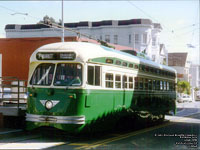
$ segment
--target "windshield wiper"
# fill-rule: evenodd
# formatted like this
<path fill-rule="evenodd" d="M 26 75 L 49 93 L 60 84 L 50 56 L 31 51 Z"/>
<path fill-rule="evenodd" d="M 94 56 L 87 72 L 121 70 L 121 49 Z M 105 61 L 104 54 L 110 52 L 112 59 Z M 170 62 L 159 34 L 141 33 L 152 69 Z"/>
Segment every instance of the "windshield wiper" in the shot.
<path fill-rule="evenodd" d="M 51 67 L 50 65 L 46 72 L 42 77 L 37 83 L 39 86 L 41 83 L 46 77 L 48 75 L 51 68 Z"/>

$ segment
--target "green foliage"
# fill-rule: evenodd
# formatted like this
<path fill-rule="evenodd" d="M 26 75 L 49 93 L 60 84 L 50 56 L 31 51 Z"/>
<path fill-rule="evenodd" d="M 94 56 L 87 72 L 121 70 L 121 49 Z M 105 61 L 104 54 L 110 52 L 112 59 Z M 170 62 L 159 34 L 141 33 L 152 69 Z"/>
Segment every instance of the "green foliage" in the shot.
<path fill-rule="evenodd" d="M 196 87 L 195 86 L 194 91 L 199 91 L 200 89 L 200 88 Z"/>
<path fill-rule="evenodd" d="M 163 63 L 163 65 L 167 65 L 166 58 L 164 58 Z"/>
<path fill-rule="evenodd" d="M 191 90 L 190 83 L 186 81 L 182 81 L 178 80 L 177 85 L 177 89 L 179 93 L 184 93 L 190 95 L 191 93 L 191 91 L 190 88 Z"/>
<path fill-rule="evenodd" d="M 100 42 L 101 45 L 111 48 L 115 49 L 115 47 L 113 46 L 108 45 L 107 42 L 106 42 L 99 40 L 97 41 Z"/>

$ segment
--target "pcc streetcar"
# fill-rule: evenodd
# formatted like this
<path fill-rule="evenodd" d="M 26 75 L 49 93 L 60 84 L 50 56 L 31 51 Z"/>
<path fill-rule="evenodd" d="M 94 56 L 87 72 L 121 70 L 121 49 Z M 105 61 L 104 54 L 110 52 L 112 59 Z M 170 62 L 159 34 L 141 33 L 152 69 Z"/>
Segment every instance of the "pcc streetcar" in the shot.
<path fill-rule="evenodd" d="M 137 57 L 130 54 L 99 45 L 83 42 L 65 42 L 61 43 L 55 43 L 46 45 L 39 48 L 33 53 L 30 59 L 28 86 L 29 98 L 28 96 L 26 119 L 26 128 L 29 130 L 43 126 L 48 126 L 58 128 L 73 133 L 88 130 L 95 130 L 104 129 L 113 125 L 122 117 L 130 116 L 136 113 L 144 117 L 144 114 L 153 116 L 160 120 L 164 120 L 164 115 L 172 111 L 175 113 L 176 109 L 175 101 L 176 97 L 175 87 L 176 81 L 176 70 L 167 66 L 158 64 L 152 61 Z"/>

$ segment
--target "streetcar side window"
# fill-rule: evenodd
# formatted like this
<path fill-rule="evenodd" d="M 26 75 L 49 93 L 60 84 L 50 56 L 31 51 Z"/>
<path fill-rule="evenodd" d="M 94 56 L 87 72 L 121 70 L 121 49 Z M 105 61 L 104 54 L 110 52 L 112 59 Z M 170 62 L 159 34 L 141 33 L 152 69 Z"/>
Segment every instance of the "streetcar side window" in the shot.
<path fill-rule="evenodd" d="M 106 63 L 113 64 L 113 60 L 111 59 L 106 59 Z"/>
<path fill-rule="evenodd" d="M 146 72 L 149 72 L 149 66 L 146 66 L 145 69 Z"/>
<path fill-rule="evenodd" d="M 167 91 L 169 91 L 169 82 L 167 82 Z"/>
<path fill-rule="evenodd" d="M 148 90 L 148 79 L 145 79 L 145 90 Z"/>
<path fill-rule="evenodd" d="M 160 90 L 163 90 L 163 81 L 160 81 Z"/>
<path fill-rule="evenodd" d="M 139 89 L 142 90 L 143 90 L 143 78 L 139 78 Z"/>
<path fill-rule="evenodd" d="M 157 89 L 156 88 L 156 80 L 153 80 L 153 90 Z"/>
<path fill-rule="evenodd" d="M 123 62 L 122 65 L 123 66 L 127 67 L 127 62 Z"/>
<path fill-rule="evenodd" d="M 89 85 L 100 86 L 100 66 L 88 66 L 88 73 L 87 80 Z"/>
<path fill-rule="evenodd" d="M 121 88 L 121 75 L 116 75 L 115 78 L 115 88 Z"/>
<path fill-rule="evenodd" d="M 152 90 L 152 80 L 150 78 L 148 81 L 148 89 L 151 90 Z"/>
<path fill-rule="evenodd" d="M 156 82 L 156 90 L 160 90 L 160 81 L 158 79 Z"/>
<path fill-rule="evenodd" d="M 172 91 L 173 91 L 172 84 L 173 83 L 169 82 L 169 90 Z"/>
<path fill-rule="evenodd" d="M 123 77 L 123 88 L 127 88 L 127 76 L 125 74 Z"/>
<path fill-rule="evenodd" d="M 133 68 L 133 64 L 129 64 L 129 68 Z"/>
<path fill-rule="evenodd" d="M 172 83 L 172 88 L 174 92 L 176 89 L 176 84 L 174 83 Z"/>
<path fill-rule="evenodd" d="M 100 66 L 95 66 L 95 84 L 96 86 L 100 86 L 100 74 L 101 74 L 100 70 Z"/>
<path fill-rule="evenodd" d="M 135 89 L 138 89 L 138 77 L 135 77 Z"/>
<path fill-rule="evenodd" d="M 152 72 L 153 74 L 153 68 L 151 67 L 149 69 L 151 74 Z"/>
<path fill-rule="evenodd" d="M 129 89 L 133 89 L 133 77 L 129 77 Z"/>
<path fill-rule="evenodd" d="M 113 88 L 113 74 L 111 73 L 106 73 L 105 77 L 106 87 L 109 88 Z"/>
<path fill-rule="evenodd" d="M 164 86 L 163 90 L 166 90 L 166 81 L 164 81 L 163 86 Z"/>
<path fill-rule="evenodd" d="M 116 65 L 121 65 L 121 61 L 117 60 L 116 61 Z"/>
<path fill-rule="evenodd" d="M 88 66 L 88 73 L 87 80 L 89 85 L 93 85 L 94 81 L 94 66 Z"/>
<path fill-rule="evenodd" d="M 138 69 L 138 65 L 136 63 L 134 66 L 135 69 Z"/>

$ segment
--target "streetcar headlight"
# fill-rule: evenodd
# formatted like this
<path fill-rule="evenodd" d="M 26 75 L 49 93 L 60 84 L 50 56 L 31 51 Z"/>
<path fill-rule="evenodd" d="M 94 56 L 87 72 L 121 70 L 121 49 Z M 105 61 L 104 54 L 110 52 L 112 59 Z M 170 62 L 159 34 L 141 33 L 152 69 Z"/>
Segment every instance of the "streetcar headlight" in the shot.
<path fill-rule="evenodd" d="M 53 105 L 52 101 L 48 101 L 45 103 L 45 107 L 48 109 L 50 109 L 54 106 Z"/>

